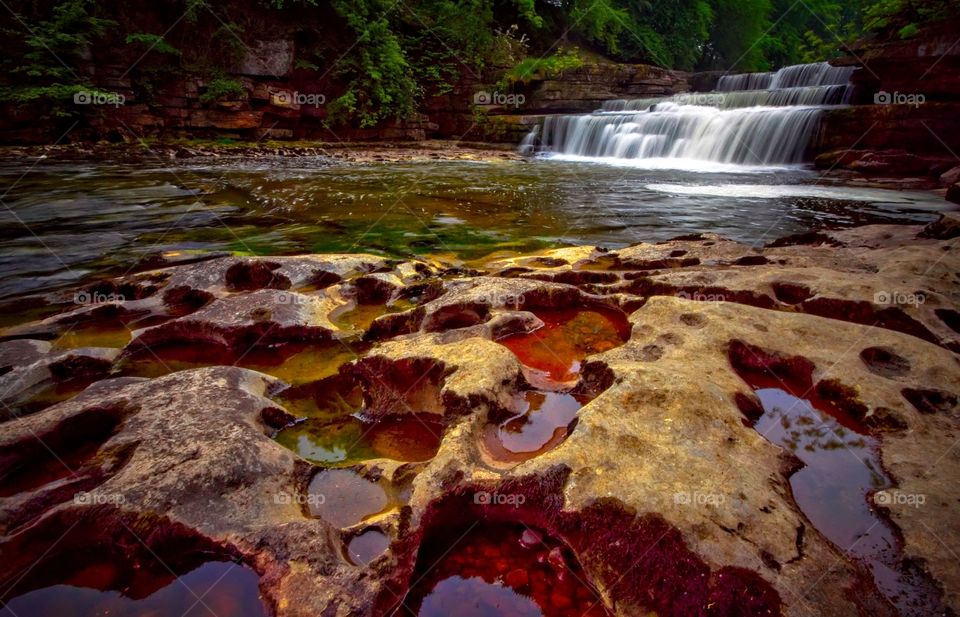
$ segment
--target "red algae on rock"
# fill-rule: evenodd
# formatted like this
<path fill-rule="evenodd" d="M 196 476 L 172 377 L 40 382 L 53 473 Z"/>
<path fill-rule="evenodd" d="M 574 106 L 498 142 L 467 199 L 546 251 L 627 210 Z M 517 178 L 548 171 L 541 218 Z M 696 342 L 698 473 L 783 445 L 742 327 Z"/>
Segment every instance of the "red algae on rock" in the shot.
<path fill-rule="evenodd" d="M 544 326 L 533 332 L 507 336 L 497 341 L 510 349 L 524 365 L 544 372 L 550 381 L 562 383 L 574 381 L 579 373 L 581 362 L 589 355 L 606 351 L 621 345 L 629 338 L 629 325 L 623 313 L 608 308 L 592 307 L 591 308 L 535 309 L 534 314 L 544 322 Z"/>
<path fill-rule="evenodd" d="M 497 617 L 507 615 L 522 617 L 606 617 L 610 615 L 601 598 L 586 582 L 586 577 L 568 549 L 547 537 L 532 546 L 520 541 L 527 528 L 521 525 L 480 525 L 470 528 L 451 551 L 444 543 L 425 544 L 414 580 L 419 581 L 403 602 L 407 611 L 420 617 Z"/>

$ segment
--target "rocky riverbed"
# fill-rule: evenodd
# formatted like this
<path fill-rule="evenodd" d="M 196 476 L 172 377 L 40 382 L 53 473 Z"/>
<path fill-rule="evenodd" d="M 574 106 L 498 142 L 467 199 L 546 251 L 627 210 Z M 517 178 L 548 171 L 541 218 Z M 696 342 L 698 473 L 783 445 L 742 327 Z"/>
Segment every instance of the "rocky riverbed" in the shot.
<path fill-rule="evenodd" d="M 204 562 L 235 563 L 239 572 L 255 573 L 267 613 L 282 615 L 381 615 L 432 610 L 460 594 L 481 601 L 494 582 L 539 605 L 545 614 L 639 615 L 933 615 L 960 611 L 960 573 L 954 548 L 960 529 L 955 480 L 960 474 L 960 337 L 959 219 L 949 213 L 928 226 L 880 225 L 787 237 L 757 249 L 707 233 L 616 250 L 576 247 L 455 264 L 438 259 L 397 260 L 362 254 L 253 258 L 168 255 L 149 269 L 62 295 L 63 312 L 2 331 L 0 381 L 5 413 L 0 441 L 0 584 L 13 602 L 65 582 L 89 579 L 134 599 L 148 597 Z M 439 593 L 451 579 L 466 587 Z"/>

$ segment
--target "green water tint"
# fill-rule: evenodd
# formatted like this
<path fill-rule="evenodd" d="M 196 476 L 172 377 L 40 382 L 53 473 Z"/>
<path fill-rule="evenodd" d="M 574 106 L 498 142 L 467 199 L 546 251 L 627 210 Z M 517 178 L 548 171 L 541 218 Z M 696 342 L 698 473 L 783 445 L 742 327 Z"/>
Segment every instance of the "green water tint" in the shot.
<path fill-rule="evenodd" d="M 377 318 L 389 314 L 406 311 L 416 306 L 416 304 L 407 300 L 400 299 L 387 304 L 364 304 L 356 303 L 335 311 L 331 316 L 332 322 L 339 328 L 348 332 L 359 334 L 364 333 Z"/>
<path fill-rule="evenodd" d="M 154 378 L 178 371 L 217 365 L 234 365 L 262 372 L 280 379 L 289 384 L 301 384 L 313 382 L 335 375 L 342 365 L 358 358 L 363 348 L 356 344 L 351 345 L 333 342 L 316 345 L 288 344 L 273 348 L 256 349 L 238 357 L 214 347 L 201 344 L 184 344 L 157 346 L 148 351 L 141 351 L 135 357 L 124 360 L 120 368 L 121 373 L 125 375 Z"/>
<path fill-rule="evenodd" d="M 432 459 L 439 448 L 443 427 L 434 414 L 416 414 L 406 413 L 387 417 L 376 421 L 366 421 L 355 416 L 350 416 L 333 421 L 311 418 L 281 430 L 276 436 L 276 441 L 311 462 L 328 466 L 348 466 L 374 459 L 384 458 L 406 462 L 422 462 Z"/>
<path fill-rule="evenodd" d="M 422 462 L 432 458 L 439 448 L 443 427 L 436 414 L 414 413 L 392 414 L 378 420 L 369 420 L 362 416 L 363 402 L 362 391 L 356 383 L 340 374 L 319 381 L 290 388 L 277 394 L 275 400 L 301 421 L 277 431 L 275 440 L 308 461 L 327 466 L 348 466 L 374 459 L 383 458 L 408 462 Z"/>
<path fill-rule="evenodd" d="M 124 273 L 147 253 L 170 251 L 232 251 L 243 254 L 270 255 L 321 252 L 370 252 L 388 256 L 438 255 L 458 259 L 474 259 L 498 251 L 530 252 L 570 244 L 622 245 L 660 240 L 707 230 L 752 244 L 763 230 L 772 238 L 825 226 L 846 227 L 854 224 L 931 221 L 945 205 L 941 197 L 928 193 L 849 189 L 830 198 L 809 199 L 792 191 L 760 199 L 749 195 L 687 194 L 655 187 L 683 186 L 776 185 L 796 189 L 814 181 L 814 174 L 797 168 L 766 173 L 698 173 L 673 170 L 627 170 L 605 166 L 552 161 L 390 163 L 331 165 L 322 159 L 277 157 L 260 159 L 189 160 L 172 168 L 102 163 L 45 163 L 28 169 L 26 164 L 0 165 L 0 178 L 17 184 L 5 201 L 18 218 L 38 232 L 35 238 L 13 218 L 0 232 L 0 249 L 11 258 L 0 266 L 0 297 L 75 286 L 80 282 Z"/>

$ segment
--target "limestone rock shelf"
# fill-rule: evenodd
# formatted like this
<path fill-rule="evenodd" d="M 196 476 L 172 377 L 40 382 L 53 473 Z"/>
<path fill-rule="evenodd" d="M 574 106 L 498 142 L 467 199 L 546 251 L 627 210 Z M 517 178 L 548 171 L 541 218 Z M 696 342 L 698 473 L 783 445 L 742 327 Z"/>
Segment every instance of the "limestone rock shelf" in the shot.
<path fill-rule="evenodd" d="M 526 576 L 505 564 L 503 584 L 532 598 L 547 597 L 539 587 L 565 563 L 583 579 L 548 606 L 598 606 L 613 615 L 724 615 L 895 614 L 858 552 L 836 544 L 805 515 L 790 487 L 801 460 L 754 429 L 759 403 L 744 371 L 761 370 L 784 380 L 803 378 L 801 397 L 827 401 L 830 411 L 867 427 L 890 487 L 858 497 L 895 537 L 894 558 L 929 589 L 916 610 L 960 610 L 960 571 L 950 547 L 960 535 L 954 479 L 960 476 L 960 456 L 953 447 L 960 432 L 960 342 L 955 218 L 927 227 L 877 226 L 807 234 L 754 248 L 706 234 L 615 250 L 576 247 L 455 264 L 431 259 L 399 261 L 364 254 L 258 258 L 226 256 L 139 273 L 96 287 L 117 292 L 112 303 L 78 308 L 0 332 L 3 380 L 27 385 L 11 391 L 0 437 L 0 584 L 6 589 L 36 558 L 72 563 L 127 527 L 146 535 L 148 546 L 189 545 L 220 561 L 232 558 L 256 572 L 267 608 L 277 615 L 382 615 L 395 608 L 428 565 L 422 560 L 477 524 L 518 536 L 532 554 L 504 544 L 502 555 L 545 559 Z M 322 427 L 347 418 L 362 425 L 422 418 L 437 442 L 416 449 L 399 428 L 340 462 L 310 462 L 278 435 L 306 420 Z M 542 448 L 504 463 L 491 458 L 484 442 L 491 425 L 541 412 L 538 392 L 577 400 Z M 560 329 L 565 345 L 555 364 L 532 360 L 516 339 Z M 55 399 L 36 399 L 44 388 L 81 375 L 90 386 Z M 125 559 L 143 559 L 142 545 L 117 543 Z M 50 545 L 74 524 L 91 532 Z M 102 320 L 129 336 L 95 336 Z M 478 557 L 465 553 L 445 563 L 474 565 Z M 576 317 L 588 311 L 607 316 L 601 321 Z M 429 590 L 418 588 L 409 596 L 421 603 Z M 63 581 L 31 579 L 34 589 Z M 77 327 L 85 336 L 63 337 Z"/>

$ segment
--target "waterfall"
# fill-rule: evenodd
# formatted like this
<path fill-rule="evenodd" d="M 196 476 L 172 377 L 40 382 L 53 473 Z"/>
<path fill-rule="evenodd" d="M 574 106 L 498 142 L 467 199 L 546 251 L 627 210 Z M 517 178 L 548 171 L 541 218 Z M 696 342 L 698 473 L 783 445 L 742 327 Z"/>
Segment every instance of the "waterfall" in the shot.
<path fill-rule="evenodd" d="M 536 141 L 539 135 L 539 126 L 534 126 L 530 133 L 524 137 L 519 147 L 519 153 L 523 156 L 527 156 L 532 155 L 535 151 L 535 147 Z"/>
<path fill-rule="evenodd" d="M 826 63 L 786 67 L 776 72 L 722 76 L 714 92 L 688 93 L 658 98 L 606 101 L 600 110 L 591 114 L 547 116 L 542 125 L 524 139 L 522 146 L 528 154 L 538 137 L 545 151 L 553 154 L 604 159 L 683 159 L 735 165 L 763 166 L 801 163 L 824 109 L 849 103 L 851 89 L 849 83 L 854 67 L 833 67 Z"/>

